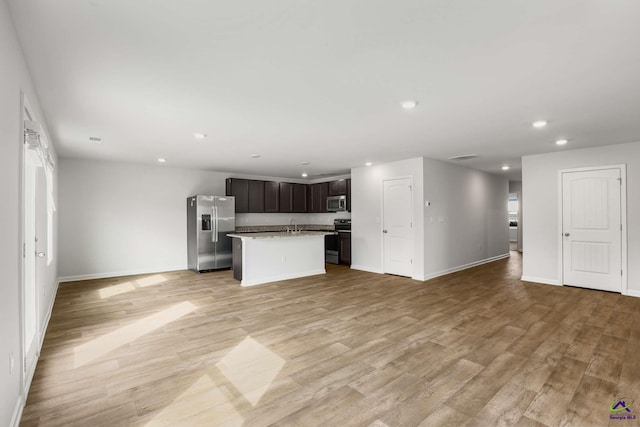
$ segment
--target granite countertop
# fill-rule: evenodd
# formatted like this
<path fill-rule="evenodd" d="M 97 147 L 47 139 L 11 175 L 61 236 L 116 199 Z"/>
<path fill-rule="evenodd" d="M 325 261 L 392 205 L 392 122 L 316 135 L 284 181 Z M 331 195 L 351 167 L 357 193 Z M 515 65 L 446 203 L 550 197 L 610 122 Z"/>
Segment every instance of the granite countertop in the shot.
<path fill-rule="evenodd" d="M 269 232 L 280 232 L 287 231 L 287 229 L 291 229 L 294 227 L 291 225 L 256 225 L 254 226 L 236 226 L 235 233 L 246 233 Z M 298 224 L 296 229 L 307 231 L 335 231 L 333 224 Z"/>
<path fill-rule="evenodd" d="M 235 232 L 227 234 L 230 237 L 250 239 L 284 238 L 308 237 L 317 236 L 323 236 L 329 234 L 333 234 L 335 231 L 323 231 L 305 230 L 303 231 L 294 232 L 280 231 L 273 231 L 251 232 Z"/>

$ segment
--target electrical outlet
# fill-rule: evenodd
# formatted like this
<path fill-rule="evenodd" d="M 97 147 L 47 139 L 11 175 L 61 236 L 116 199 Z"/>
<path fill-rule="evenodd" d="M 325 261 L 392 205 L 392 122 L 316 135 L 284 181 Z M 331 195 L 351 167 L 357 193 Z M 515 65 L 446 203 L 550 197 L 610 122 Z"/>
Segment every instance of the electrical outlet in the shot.
<path fill-rule="evenodd" d="M 11 352 L 9 356 L 10 360 L 10 375 L 13 375 L 14 370 L 15 366 L 15 360 L 13 352 L 12 354 Z"/>

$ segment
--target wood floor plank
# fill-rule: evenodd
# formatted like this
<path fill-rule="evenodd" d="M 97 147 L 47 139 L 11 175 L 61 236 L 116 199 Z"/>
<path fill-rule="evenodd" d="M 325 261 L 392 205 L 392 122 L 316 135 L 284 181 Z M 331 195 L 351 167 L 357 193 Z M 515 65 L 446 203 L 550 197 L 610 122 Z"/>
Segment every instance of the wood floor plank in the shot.
<path fill-rule="evenodd" d="M 463 359 L 460 359 L 456 364 L 432 380 L 424 384 L 424 386 L 410 396 L 400 405 L 385 412 L 381 419 L 391 425 L 405 426 L 416 425 L 426 418 L 437 409 L 462 387 L 479 373 L 484 368 L 480 365 Z"/>
<path fill-rule="evenodd" d="M 476 426 L 480 427 L 485 426 L 511 426 L 516 424 L 520 419 L 527 408 L 535 397 L 536 393 L 510 382 L 505 384 L 469 422 L 467 426 Z"/>
<path fill-rule="evenodd" d="M 581 381 L 587 366 L 585 362 L 580 361 L 570 358 L 563 357 L 559 362 L 541 390 L 527 409 L 524 415 L 541 423 L 550 426 L 557 426 L 567 410 L 569 402 L 571 401 Z"/>
<path fill-rule="evenodd" d="M 21 426 L 116 425 L 240 425 L 244 426 L 303 425 L 382 427 L 409 426 L 517 425 L 522 426 L 597 425 L 610 402 L 599 401 L 625 396 L 640 397 L 640 299 L 606 292 L 521 282 L 521 257 L 515 252 L 512 257 L 424 282 L 327 265 L 327 274 L 242 289 L 227 270 L 203 274 L 181 271 L 61 284 L 21 422 Z M 194 308 L 176 316 L 172 309 L 186 306 Z M 76 359 L 91 347 L 91 358 Z"/>
<path fill-rule="evenodd" d="M 609 409 L 609 404 L 616 398 L 615 391 L 615 384 L 589 375 L 585 374 L 564 415 L 560 423 L 561 426 L 582 426 L 587 427 L 591 426 L 595 427 L 609 424 L 611 413 Z"/>
<path fill-rule="evenodd" d="M 449 407 L 455 409 L 472 417 L 492 398 L 494 394 L 500 390 L 519 369 L 526 359 L 520 356 L 506 352 L 504 352 L 495 359 L 482 371 L 470 381 L 458 392 L 449 399 L 445 404 Z"/>

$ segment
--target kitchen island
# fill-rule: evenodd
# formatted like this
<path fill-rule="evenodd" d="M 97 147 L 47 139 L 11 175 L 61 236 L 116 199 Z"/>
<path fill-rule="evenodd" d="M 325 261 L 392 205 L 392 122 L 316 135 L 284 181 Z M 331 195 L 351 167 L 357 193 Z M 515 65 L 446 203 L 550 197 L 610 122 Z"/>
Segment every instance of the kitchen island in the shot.
<path fill-rule="evenodd" d="M 267 232 L 245 233 L 231 233 L 227 235 L 233 238 L 233 260 L 234 278 L 241 281 L 241 286 L 250 286 L 284 280 L 326 273 L 325 266 L 325 258 L 324 235 L 333 233 L 320 231 L 300 231 L 296 232 Z"/>

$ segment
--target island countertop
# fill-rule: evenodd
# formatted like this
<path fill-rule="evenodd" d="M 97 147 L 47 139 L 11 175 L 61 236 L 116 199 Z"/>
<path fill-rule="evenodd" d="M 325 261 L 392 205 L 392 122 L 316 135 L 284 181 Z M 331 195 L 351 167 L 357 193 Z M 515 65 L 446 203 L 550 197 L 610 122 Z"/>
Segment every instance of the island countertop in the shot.
<path fill-rule="evenodd" d="M 295 232 L 275 231 L 242 233 L 234 232 L 227 235 L 233 239 L 233 275 L 235 279 L 240 280 L 241 286 L 249 286 L 326 273 L 325 266 L 325 236 L 336 232 L 324 231 L 301 231 Z"/>
<path fill-rule="evenodd" d="M 279 231 L 257 232 L 236 232 L 226 234 L 230 237 L 244 239 L 259 239 L 282 238 L 287 238 L 310 237 L 321 236 L 335 234 L 333 231 L 322 231 L 307 230 L 303 231 L 293 232 Z"/>

